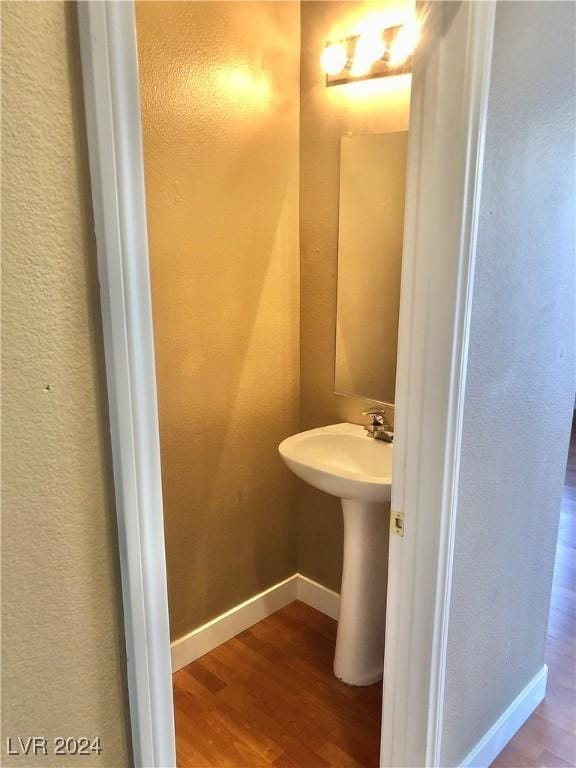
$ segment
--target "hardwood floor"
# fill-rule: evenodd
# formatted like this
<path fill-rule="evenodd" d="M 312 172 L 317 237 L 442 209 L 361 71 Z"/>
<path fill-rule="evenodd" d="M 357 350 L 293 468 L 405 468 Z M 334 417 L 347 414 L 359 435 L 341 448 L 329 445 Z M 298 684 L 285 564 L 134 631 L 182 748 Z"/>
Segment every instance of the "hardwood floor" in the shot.
<path fill-rule="evenodd" d="M 378 766 L 381 702 L 381 685 L 353 689 L 337 681 L 331 673 L 337 622 L 297 601 L 174 674 L 174 692 L 178 762 L 179 768 L 257 768 L 264 765 L 279 768 L 352 768 Z M 549 670 L 548 691 L 544 701 L 493 764 L 492 768 L 572 768 L 576 766 L 575 714 L 576 710 L 576 436 L 573 432 L 563 497 L 546 655 Z"/>
<path fill-rule="evenodd" d="M 548 684 L 546 698 L 493 763 L 492 768 L 571 768 L 576 765 L 576 430 L 573 425 L 562 504 L 546 651 L 546 662 L 549 668 Z"/>
<path fill-rule="evenodd" d="M 378 765 L 381 707 L 381 684 L 360 688 L 350 687 L 333 678 L 332 667 L 337 622 L 302 603 L 295 602 L 202 657 L 173 675 L 178 763 L 179 768 L 201 768 L 205 766 L 239 768 L 270 766 L 277 768 L 353 768 Z"/>

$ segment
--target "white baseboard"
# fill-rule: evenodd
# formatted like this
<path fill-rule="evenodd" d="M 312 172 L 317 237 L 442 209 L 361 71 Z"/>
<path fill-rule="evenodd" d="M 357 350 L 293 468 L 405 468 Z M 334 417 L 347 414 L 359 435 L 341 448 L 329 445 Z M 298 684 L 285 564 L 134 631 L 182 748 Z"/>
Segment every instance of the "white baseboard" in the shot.
<path fill-rule="evenodd" d="M 461 763 L 461 768 L 487 768 L 494 760 L 538 706 L 544 698 L 546 690 L 548 667 L 544 664 L 542 668 L 522 691 Z"/>
<path fill-rule="evenodd" d="M 171 643 L 172 672 L 175 672 L 218 646 L 294 601 L 298 599 L 332 618 L 337 619 L 340 599 L 339 594 L 300 574 L 295 574 L 290 577 L 229 610 L 207 623 Z"/>
<path fill-rule="evenodd" d="M 324 586 L 301 574 L 297 574 L 297 599 L 305 603 L 326 615 L 336 620 L 338 619 L 340 602 L 340 594 Z"/>

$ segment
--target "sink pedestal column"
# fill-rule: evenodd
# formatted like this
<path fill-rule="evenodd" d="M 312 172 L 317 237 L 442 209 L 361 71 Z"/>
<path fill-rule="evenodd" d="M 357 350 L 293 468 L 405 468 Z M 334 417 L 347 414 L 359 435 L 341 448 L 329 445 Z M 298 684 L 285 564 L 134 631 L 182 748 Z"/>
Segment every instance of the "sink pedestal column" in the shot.
<path fill-rule="evenodd" d="M 382 678 L 384 657 L 385 618 L 387 583 L 389 510 L 389 504 L 373 504 L 343 499 L 342 504 L 344 520 L 344 550 L 340 608 L 334 664 L 334 675 L 345 683 L 357 686 L 365 686 L 376 682 Z"/>

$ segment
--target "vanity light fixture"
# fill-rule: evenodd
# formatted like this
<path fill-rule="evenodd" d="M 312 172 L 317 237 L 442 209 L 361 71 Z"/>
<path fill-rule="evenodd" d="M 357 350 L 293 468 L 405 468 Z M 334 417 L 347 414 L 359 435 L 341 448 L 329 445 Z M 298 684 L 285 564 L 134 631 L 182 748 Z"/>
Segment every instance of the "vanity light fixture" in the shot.
<path fill-rule="evenodd" d="M 348 55 L 345 46 L 339 43 L 332 44 L 328 44 L 322 54 L 321 59 L 321 65 L 323 70 L 328 76 L 333 75 L 337 75 L 344 70 L 348 61 Z"/>
<path fill-rule="evenodd" d="M 397 75 L 412 72 L 412 56 L 420 37 L 420 23 L 415 20 L 402 25 L 390 27 L 380 30 L 370 30 L 361 34 L 327 44 L 321 57 L 321 66 L 326 75 L 326 85 L 330 86 L 374 78 Z"/>

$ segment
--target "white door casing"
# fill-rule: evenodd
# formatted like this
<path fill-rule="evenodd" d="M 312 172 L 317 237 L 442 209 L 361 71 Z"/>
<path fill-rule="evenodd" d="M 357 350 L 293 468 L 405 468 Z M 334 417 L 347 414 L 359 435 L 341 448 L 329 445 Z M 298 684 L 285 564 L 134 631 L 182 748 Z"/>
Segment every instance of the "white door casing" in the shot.
<path fill-rule="evenodd" d="M 83 79 L 101 303 L 120 557 L 132 745 L 135 766 L 145 768 L 170 768 L 176 765 L 174 727 L 157 406 L 141 130 L 134 2 L 78 2 Z"/>
<path fill-rule="evenodd" d="M 494 28 L 495 2 L 423 2 L 418 9 L 426 18 L 423 40 L 416 53 L 412 85 L 395 412 L 395 445 L 391 509 L 404 512 L 405 537 L 390 536 L 381 754 L 381 766 L 403 768 L 440 765 L 446 655 L 462 419 L 483 154 Z"/>
<path fill-rule="evenodd" d="M 390 546 L 381 766 L 439 766 L 447 630 L 461 422 L 483 144 L 494 19 L 494 2 L 439 2 L 428 4 L 423 43 L 416 54 L 413 81 L 395 415 L 396 437 L 392 507 L 405 513 L 405 538 L 390 536 Z M 78 3 L 85 104 L 97 246 L 120 551 L 132 742 L 136 767 L 167 768 L 175 765 L 175 753 L 158 427 L 134 4 L 131 0 L 89 0 Z"/>

